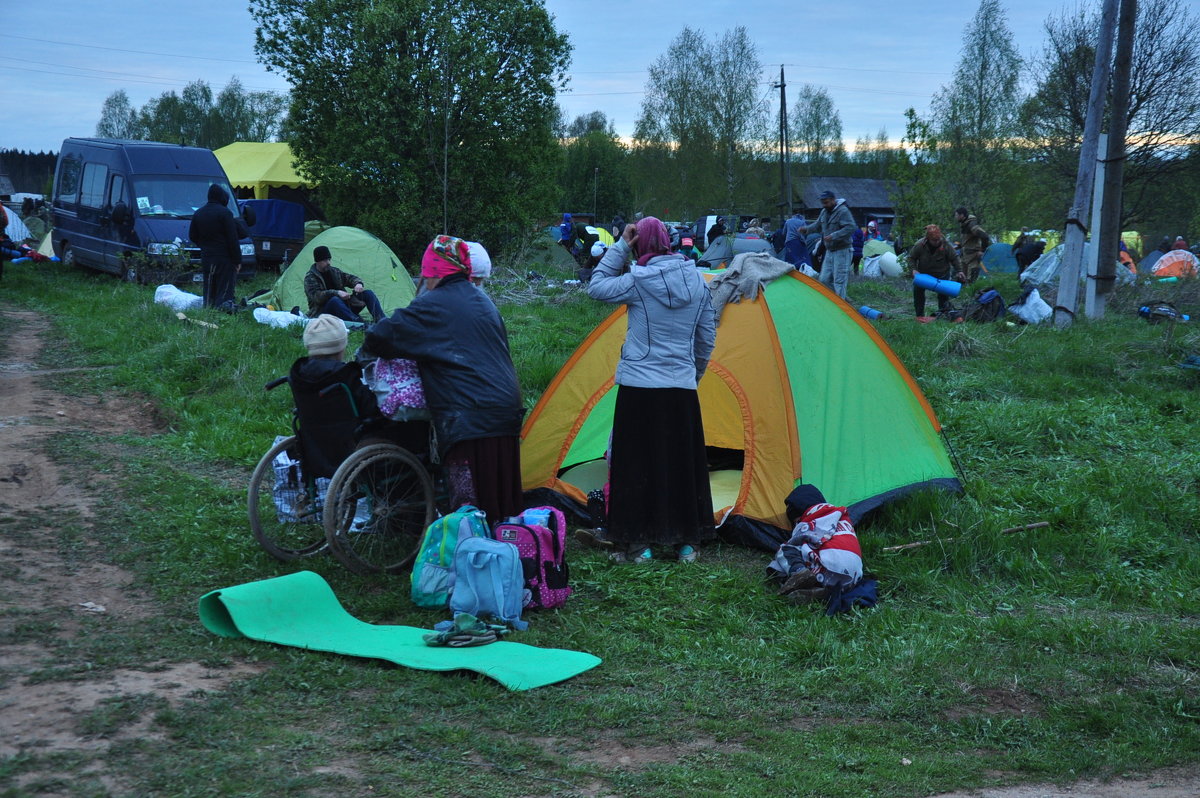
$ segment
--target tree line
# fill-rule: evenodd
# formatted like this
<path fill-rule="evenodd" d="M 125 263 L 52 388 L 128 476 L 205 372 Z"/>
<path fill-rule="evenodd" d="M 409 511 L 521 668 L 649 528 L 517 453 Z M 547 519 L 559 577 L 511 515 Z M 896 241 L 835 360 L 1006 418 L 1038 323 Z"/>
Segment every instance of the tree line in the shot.
<path fill-rule="evenodd" d="M 24 193 L 47 194 L 51 185 L 57 157 L 56 152 L 29 152 L 22 150 L 0 149 L 0 173 L 7 174 L 13 184 L 15 193 Z"/>
<path fill-rule="evenodd" d="M 973 16 L 965 20 L 959 60 L 951 80 L 932 97 L 927 111 L 906 110 L 900 139 L 893 143 L 885 129 L 858 137 L 852 150 L 846 147 L 841 119 L 826 89 L 804 84 L 787 110 L 793 201 L 810 176 L 874 177 L 895 180 L 894 200 L 900 232 L 912 241 L 928 222 L 946 225 L 955 206 L 967 205 L 996 230 L 1062 227 L 1071 200 L 1096 43 L 1099 9 L 1081 8 L 1049 15 L 1044 24 L 1042 49 L 1024 60 L 999 0 L 981 0 Z M 710 39 L 685 27 L 652 66 L 633 140 L 625 146 L 601 126 L 576 119 L 564 137 L 563 209 L 592 208 L 590 176 L 595 168 L 615 176 L 613 189 L 628 181 L 621 210 L 668 212 L 684 218 L 719 207 L 778 218 L 780 204 L 778 102 L 774 92 L 763 93 L 767 72 L 742 27 Z M 1199 20 L 1180 0 L 1145 0 L 1139 6 L 1122 224 L 1156 235 L 1200 229 L 1200 42 L 1193 33 Z M 605 187 L 600 185 L 595 202 L 603 217 Z M 597 111 L 585 119 L 604 120 Z"/>
<path fill-rule="evenodd" d="M 641 211 L 683 220 L 717 209 L 778 217 L 782 206 L 778 93 L 745 28 L 739 26 L 711 36 L 685 26 L 651 65 L 632 139 L 620 139 L 603 109 L 566 120 L 555 100 L 567 84 L 571 45 L 539 0 L 393 0 L 366 4 L 353 0 L 251 0 L 258 57 L 269 69 L 283 73 L 294 88 L 288 96 L 246 91 L 235 80 L 216 94 L 200 80 L 134 109 L 123 91 L 106 99 L 97 134 L 219 147 L 231 141 L 281 138 L 291 143 L 299 170 L 319 186 L 319 198 L 333 222 L 365 226 L 405 253 L 419 251 L 433 234 L 448 230 L 500 248 L 563 211 L 593 211 L 602 219 Z M 960 58 L 951 80 L 932 97 L 927 110 L 908 109 L 894 139 L 886 129 L 864 133 L 848 148 L 840 116 L 826 88 L 814 85 L 792 86 L 787 114 L 793 200 L 811 175 L 893 179 L 899 228 L 911 238 L 928 222 L 946 223 L 957 204 L 972 207 L 990 229 L 1061 228 L 1072 193 L 1095 45 L 1098 11 L 1081 6 L 1046 18 L 1041 49 L 1025 60 L 999 0 L 981 0 L 972 17 L 964 17 Z M 1171 232 L 1200 228 L 1200 42 L 1193 34 L 1199 19 L 1181 0 L 1144 0 L 1139 6 L 1124 223 Z"/>

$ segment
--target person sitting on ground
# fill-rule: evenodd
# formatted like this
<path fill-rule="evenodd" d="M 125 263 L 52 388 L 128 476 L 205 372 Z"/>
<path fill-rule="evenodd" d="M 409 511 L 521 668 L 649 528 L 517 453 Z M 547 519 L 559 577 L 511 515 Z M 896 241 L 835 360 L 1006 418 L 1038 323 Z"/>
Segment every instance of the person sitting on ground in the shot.
<path fill-rule="evenodd" d="M 441 234 L 429 244 L 422 259 L 421 273 L 426 289 L 409 304 L 367 330 L 363 354 L 392 358 L 408 358 L 417 361 L 427 407 L 431 415 L 452 508 L 472 504 L 485 512 L 491 524 L 517 514 L 523 509 L 518 438 L 524 410 L 505 326 L 494 303 L 471 283 L 470 251 L 465 241 Z"/>
<path fill-rule="evenodd" d="M 908 256 L 908 262 L 914 276 L 922 273 L 944 280 L 953 278 L 961 282 L 965 279 L 958 256 L 945 238 L 937 225 L 931 224 L 925 228 L 925 236 L 915 244 Z M 920 319 L 924 319 L 926 289 L 917 285 L 914 280 L 913 294 L 916 316 Z M 947 296 L 935 292 L 940 312 L 949 309 L 950 302 Z"/>
<path fill-rule="evenodd" d="M 694 262 L 699 261 L 701 253 L 694 247 L 694 239 L 690 237 L 684 237 L 681 241 L 680 253 Z"/>
<path fill-rule="evenodd" d="M 322 314 L 328 314 L 345 321 L 362 322 L 361 312 L 364 308 L 370 311 L 373 321 L 377 322 L 384 318 L 384 312 L 374 292 L 365 288 L 363 281 L 355 275 L 344 272 L 331 265 L 331 253 L 327 246 L 318 246 L 313 250 L 314 263 L 303 279 L 304 289 L 309 305 L 309 317 L 316 317 Z"/>
<path fill-rule="evenodd" d="M 884 236 L 880 233 L 877 221 L 875 220 L 869 220 L 867 226 L 866 241 L 872 241 L 876 240 L 881 241 L 885 240 Z"/>
<path fill-rule="evenodd" d="M 863 564 L 861 548 L 847 509 L 828 504 L 819 489 L 812 485 L 803 484 L 796 487 L 785 500 L 789 523 L 793 524 L 792 534 L 786 543 L 782 544 L 768 567 L 768 575 L 783 580 L 779 592 L 795 604 L 826 600 L 831 592 L 851 590 L 863 580 Z"/>

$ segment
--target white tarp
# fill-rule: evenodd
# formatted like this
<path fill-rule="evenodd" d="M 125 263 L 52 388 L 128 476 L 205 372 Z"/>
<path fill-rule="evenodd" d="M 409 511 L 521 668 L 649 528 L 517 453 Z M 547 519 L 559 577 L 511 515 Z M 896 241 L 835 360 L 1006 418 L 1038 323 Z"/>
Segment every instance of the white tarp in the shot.
<path fill-rule="evenodd" d="M 1061 260 L 1065 249 L 1065 244 L 1060 244 L 1044 254 L 1026 268 L 1019 278 L 1022 284 L 1036 286 L 1052 286 L 1058 283 L 1062 264 Z M 1124 264 L 1118 263 L 1116 269 L 1116 283 L 1121 284 L 1129 284 L 1135 282 L 1135 277 Z M 1087 264 L 1089 248 L 1093 245 L 1089 242 L 1084 242 L 1082 263 Z M 1081 274 L 1079 279 L 1086 280 L 1086 274 Z"/>
<path fill-rule="evenodd" d="M 0 212 L 5 213 L 7 218 L 4 227 L 5 232 L 11 240 L 17 243 L 22 243 L 27 239 L 31 238 L 30 231 L 16 212 L 8 208 L 0 206 Z"/>

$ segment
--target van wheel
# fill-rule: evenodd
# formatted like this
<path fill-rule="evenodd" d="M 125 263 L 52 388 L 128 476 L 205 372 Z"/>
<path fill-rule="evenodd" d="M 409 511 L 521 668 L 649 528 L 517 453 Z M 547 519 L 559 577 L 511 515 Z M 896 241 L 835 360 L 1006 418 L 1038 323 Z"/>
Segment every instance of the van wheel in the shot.
<path fill-rule="evenodd" d="M 139 283 L 137 270 L 131 266 L 126 266 L 123 275 L 124 280 L 131 283 Z"/>
<path fill-rule="evenodd" d="M 73 248 L 69 244 L 63 246 L 62 253 L 60 259 L 63 265 L 68 268 L 76 266 Z"/>

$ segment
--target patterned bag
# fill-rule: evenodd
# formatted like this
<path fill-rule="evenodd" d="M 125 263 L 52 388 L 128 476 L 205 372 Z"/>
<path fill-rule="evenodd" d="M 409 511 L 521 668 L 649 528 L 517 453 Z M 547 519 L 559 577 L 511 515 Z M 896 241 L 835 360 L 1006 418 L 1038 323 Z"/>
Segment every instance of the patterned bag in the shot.
<path fill-rule="evenodd" d="M 426 403 L 418 367 L 415 361 L 403 358 L 389 359 L 381 358 L 364 366 L 363 379 L 376 395 L 380 411 L 384 416 L 396 421 L 428 420 L 430 416 Z"/>
<path fill-rule="evenodd" d="M 565 558 L 566 538 L 566 521 L 562 512 L 556 508 L 541 507 L 528 509 L 523 516 L 524 523 L 500 523 L 494 529 L 493 538 L 516 545 L 520 555 L 526 586 L 529 592 L 528 609 L 548 609 L 562 606 L 572 591 L 568 583 L 569 571 Z M 527 523 L 545 517 L 546 523 Z"/>

